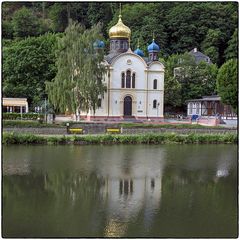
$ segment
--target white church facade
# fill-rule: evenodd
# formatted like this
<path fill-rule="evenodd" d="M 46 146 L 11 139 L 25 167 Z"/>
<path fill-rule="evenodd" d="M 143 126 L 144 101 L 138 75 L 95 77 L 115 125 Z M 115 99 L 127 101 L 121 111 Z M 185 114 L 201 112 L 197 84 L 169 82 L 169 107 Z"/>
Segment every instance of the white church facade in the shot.
<path fill-rule="evenodd" d="M 99 100 L 98 108 L 95 113 L 91 110 L 86 114 L 82 114 L 81 117 L 90 120 L 121 120 L 129 118 L 143 120 L 159 120 L 163 118 L 164 94 L 164 67 L 162 63 L 158 61 L 158 52 L 160 51 L 160 47 L 155 43 L 154 39 L 148 47 L 148 57 L 144 57 L 143 51 L 138 48 L 133 52 L 130 47 L 130 41 L 131 31 L 128 27 L 124 25 L 121 19 L 121 15 L 119 15 L 118 23 L 109 30 L 110 44 L 110 49 L 109 54 L 105 57 L 104 64 L 108 70 L 106 75 L 104 77 L 103 82 L 107 88 L 103 98 Z M 104 43 L 99 40 L 95 47 L 100 48 L 104 47 Z"/>

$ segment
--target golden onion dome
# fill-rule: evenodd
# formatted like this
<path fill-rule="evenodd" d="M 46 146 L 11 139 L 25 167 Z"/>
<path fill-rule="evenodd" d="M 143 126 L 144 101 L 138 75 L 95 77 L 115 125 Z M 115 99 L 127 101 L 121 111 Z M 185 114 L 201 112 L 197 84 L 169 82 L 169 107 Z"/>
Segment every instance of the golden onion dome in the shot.
<path fill-rule="evenodd" d="M 119 19 L 117 24 L 110 28 L 109 33 L 109 37 L 112 38 L 128 38 L 129 40 L 131 33 L 131 32 L 130 28 L 123 24 L 122 20 L 121 19 L 121 15 L 119 15 Z"/>

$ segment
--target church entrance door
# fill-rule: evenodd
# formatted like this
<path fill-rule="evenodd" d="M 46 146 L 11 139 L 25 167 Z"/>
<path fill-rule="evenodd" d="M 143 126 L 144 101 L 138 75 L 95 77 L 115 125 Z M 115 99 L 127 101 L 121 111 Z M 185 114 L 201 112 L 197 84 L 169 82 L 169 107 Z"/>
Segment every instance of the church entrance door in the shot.
<path fill-rule="evenodd" d="M 124 99 L 124 116 L 132 116 L 132 98 L 130 96 L 126 96 Z"/>

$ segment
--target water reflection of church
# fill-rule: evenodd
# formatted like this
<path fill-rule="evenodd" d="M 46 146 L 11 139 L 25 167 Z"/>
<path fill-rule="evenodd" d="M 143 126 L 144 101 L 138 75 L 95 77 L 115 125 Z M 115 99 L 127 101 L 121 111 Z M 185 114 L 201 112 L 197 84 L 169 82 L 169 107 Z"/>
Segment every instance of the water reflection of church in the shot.
<path fill-rule="evenodd" d="M 108 218 L 105 229 L 105 237 L 122 237 L 127 230 L 129 223 L 134 222 L 142 210 L 144 210 L 144 225 L 147 229 L 154 217 L 154 213 L 158 210 L 160 206 L 162 183 L 162 177 L 164 165 L 164 151 L 152 158 L 145 156 L 133 156 L 140 153 L 131 152 L 124 165 L 120 166 L 117 163 L 124 159 L 124 153 L 119 153 L 119 154 L 114 161 L 116 163 L 109 165 L 103 165 L 98 170 L 100 174 L 104 179 L 100 192 L 105 206 L 107 206 L 107 218 Z M 108 169 L 104 169 L 105 166 Z"/>

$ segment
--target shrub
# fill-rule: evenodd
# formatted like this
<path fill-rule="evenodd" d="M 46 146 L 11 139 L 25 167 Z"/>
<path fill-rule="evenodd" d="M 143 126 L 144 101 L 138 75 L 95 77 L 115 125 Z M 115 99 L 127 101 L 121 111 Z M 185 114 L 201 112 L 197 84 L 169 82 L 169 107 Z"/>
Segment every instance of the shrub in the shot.
<path fill-rule="evenodd" d="M 44 115 L 43 114 L 33 113 L 22 113 L 22 119 L 21 117 L 21 113 L 3 113 L 3 116 L 2 114 L 3 119 L 8 120 L 17 120 L 21 119 L 25 120 L 29 119 L 27 120 L 37 120 L 38 118 L 43 119 L 44 117 Z"/>
<path fill-rule="evenodd" d="M 222 136 L 222 138 L 223 142 L 228 143 L 237 143 L 238 141 L 238 136 L 235 134 L 226 134 Z"/>
<path fill-rule="evenodd" d="M 31 128 L 37 127 L 35 128 L 41 127 L 39 128 L 46 127 L 55 127 L 60 128 L 58 127 L 65 128 L 61 125 L 53 124 L 39 123 L 38 121 L 30 120 L 3 120 L 3 127 L 9 127 L 26 128 Z"/>
<path fill-rule="evenodd" d="M 41 144 L 46 143 L 46 139 L 43 137 L 31 134 L 17 134 L 13 132 L 11 133 L 3 133 L 3 144 Z"/>
<path fill-rule="evenodd" d="M 47 138 L 47 143 L 50 144 L 59 144 L 59 137 L 54 137 L 52 136 Z"/>
<path fill-rule="evenodd" d="M 109 144 L 113 143 L 132 144 L 150 144 L 173 143 L 238 143 L 238 136 L 235 134 L 223 134 L 225 135 L 217 134 L 193 134 L 179 135 L 175 133 L 170 133 L 154 134 L 152 133 L 143 135 L 93 135 L 79 136 L 75 135 L 70 137 L 63 136 L 59 136 L 53 137 L 54 136 L 49 136 L 45 138 L 37 135 L 29 134 L 3 133 L 3 144 L 58 144 L 66 144 L 70 143 L 77 144 L 75 143 L 86 144 Z"/>

